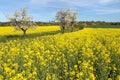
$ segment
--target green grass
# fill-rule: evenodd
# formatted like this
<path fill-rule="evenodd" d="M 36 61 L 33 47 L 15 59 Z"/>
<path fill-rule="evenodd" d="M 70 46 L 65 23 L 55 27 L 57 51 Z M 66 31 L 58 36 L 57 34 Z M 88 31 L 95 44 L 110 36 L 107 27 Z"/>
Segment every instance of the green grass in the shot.
<path fill-rule="evenodd" d="M 102 25 L 93 25 L 87 27 L 94 28 L 120 28 L 120 25 L 115 25 L 106 24 Z"/>

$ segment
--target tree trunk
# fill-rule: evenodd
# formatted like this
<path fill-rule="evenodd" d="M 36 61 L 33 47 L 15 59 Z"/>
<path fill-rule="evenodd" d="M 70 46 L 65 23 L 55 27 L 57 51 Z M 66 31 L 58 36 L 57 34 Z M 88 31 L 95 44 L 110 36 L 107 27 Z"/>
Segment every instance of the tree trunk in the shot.
<path fill-rule="evenodd" d="M 28 30 L 22 30 L 23 31 L 23 35 L 25 38 L 26 32 Z"/>
<path fill-rule="evenodd" d="M 64 33 L 65 27 L 66 26 L 62 26 L 61 29 L 62 33 Z"/>

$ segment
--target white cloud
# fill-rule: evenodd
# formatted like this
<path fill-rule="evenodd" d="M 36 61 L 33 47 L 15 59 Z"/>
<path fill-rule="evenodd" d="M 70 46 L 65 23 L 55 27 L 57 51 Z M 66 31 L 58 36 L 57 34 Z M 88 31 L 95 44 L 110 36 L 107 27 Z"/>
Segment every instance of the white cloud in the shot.
<path fill-rule="evenodd" d="M 100 0 L 100 3 L 109 3 L 115 1 L 113 0 Z"/>
<path fill-rule="evenodd" d="M 31 0 L 30 3 L 35 4 L 43 4 L 44 5 L 48 3 L 50 1 L 48 0 L 41 0 L 43 1 L 39 0 Z"/>
<path fill-rule="evenodd" d="M 60 8 L 60 4 L 62 6 L 64 4 L 66 4 L 66 6 L 70 5 L 71 6 L 86 7 L 84 6 L 95 6 L 99 4 L 100 5 L 108 5 L 112 3 L 115 3 L 120 2 L 120 0 L 30 0 L 30 3 L 33 4 L 37 5 L 37 4 L 41 6 L 51 6 L 51 7 L 56 5 L 59 6 Z M 52 5 L 48 3 L 55 3 L 56 1 L 56 4 L 52 4 Z M 58 4 L 59 5 L 57 5 L 57 4 Z"/>
<path fill-rule="evenodd" d="M 120 9 L 116 9 L 110 8 L 106 9 L 108 8 L 104 9 L 106 8 L 102 8 L 100 9 L 96 9 L 92 10 L 95 11 L 97 15 L 98 14 L 111 14 L 116 13 L 120 13 Z"/>
<path fill-rule="evenodd" d="M 111 6 L 106 6 L 108 7 L 104 8 L 105 5 L 110 5 L 114 3 L 120 2 L 120 0 L 31 0 L 30 3 L 35 6 L 39 5 L 37 6 L 42 7 L 48 7 L 62 9 L 69 8 L 74 9 L 78 9 L 78 7 L 82 7 L 87 8 L 85 7 L 90 8 L 90 7 L 92 8 L 88 11 L 94 11 L 98 14 L 104 14 L 119 13 L 120 11 L 120 10 L 115 8 L 110 9 Z"/>
<path fill-rule="evenodd" d="M 64 2 L 68 2 L 66 3 L 77 6 L 82 6 L 80 7 L 84 6 L 82 7 L 87 6 L 93 6 L 96 5 L 94 6 L 99 5 L 110 5 L 111 4 L 120 2 L 120 0 L 70 0 L 72 1 L 68 0 L 64 0 Z"/>
<path fill-rule="evenodd" d="M 73 1 L 68 0 L 64 0 L 65 3 L 75 6 L 86 6 L 90 5 L 89 0 L 71 0 Z"/>
<path fill-rule="evenodd" d="M 120 2 L 120 0 L 99 0 L 99 4 L 103 5 L 107 5 L 116 3 Z"/>

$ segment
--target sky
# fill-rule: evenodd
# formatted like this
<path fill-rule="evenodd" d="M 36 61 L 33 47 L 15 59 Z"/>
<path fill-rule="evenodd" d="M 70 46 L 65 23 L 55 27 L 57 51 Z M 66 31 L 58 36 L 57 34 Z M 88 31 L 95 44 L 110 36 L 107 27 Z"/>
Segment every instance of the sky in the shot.
<path fill-rule="evenodd" d="M 5 16 L 6 14 L 10 14 L 11 15 L 16 10 L 21 10 L 21 8 L 26 7 L 27 7 L 28 13 L 33 16 L 33 21 L 45 21 L 43 22 L 53 21 L 55 20 L 55 16 L 57 11 L 61 10 L 72 9 L 70 10 L 74 11 L 78 13 L 78 21 L 98 21 L 115 22 L 120 22 L 120 0 L 0 0 L 0 22 L 4 22 L 8 21 L 6 17 Z"/>

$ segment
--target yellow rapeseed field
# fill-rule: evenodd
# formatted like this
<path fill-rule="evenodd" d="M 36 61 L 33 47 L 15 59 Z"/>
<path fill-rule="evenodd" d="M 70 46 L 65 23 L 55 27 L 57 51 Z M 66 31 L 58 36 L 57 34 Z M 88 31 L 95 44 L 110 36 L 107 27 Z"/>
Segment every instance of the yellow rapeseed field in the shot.
<path fill-rule="evenodd" d="M 38 26 L 37 27 L 27 30 L 27 34 L 38 33 L 43 32 L 54 31 L 59 30 L 59 26 L 41 26 L 43 27 Z M 22 35 L 24 33 L 21 31 L 15 30 L 13 27 L 9 26 L 1 27 L 0 25 L 0 36 L 3 35 Z M 52 28 L 51 29 L 51 27 L 52 27 Z"/>
<path fill-rule="evenodd" d="M 73 32 L 66 33 L 62 34 L 63 33 L 58 33 L 53 35 L 39 36 L 32 38 L 28 38 L 22 39 L 22 40 L 18 38 L 14 40 L 9 40 L 5 42 L 0 42 L 0 80 L 120 80 L 120 29 L 116 28 L 115 29 L 111 28 L 85 28 L 85 29 Z M 26 33 L 28 34 L 32 33 L 47 32 L 52 31 L 59 30 L 59 27 L 55 26 L 51 27 L 41 27 L 37 28 L 34 30 L 30 30 Z M 5 27 L 7 28 L 0 28 L 0 35 L 8 35 L 21 34 L 23 33 L 19 31 L 15 32 L 13 31 L 15 30 L 9 27 Z"/>

